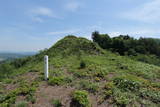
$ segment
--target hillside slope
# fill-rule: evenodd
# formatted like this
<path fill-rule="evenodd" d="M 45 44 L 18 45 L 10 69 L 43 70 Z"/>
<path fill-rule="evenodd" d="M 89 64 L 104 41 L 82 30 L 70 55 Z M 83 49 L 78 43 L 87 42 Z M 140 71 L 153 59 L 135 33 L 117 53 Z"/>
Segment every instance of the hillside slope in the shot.
<path fill-rule="evenodd" d="M 96 44 L 84 38 L 80 38 L 72 36 L 68 36 L 63 39 L 57 42 L 54 46 L 49 49 L 42 52 L 32 57 L 30 57 L 13 62 L 7 64 L 12 72 L 8 72 L 3 77 L 1 72 L 0 75 L 1 79 L 0 86 L 0 107 L 12 107 L 14 106 L 19 107 L 23 107 L 27 106 L 32 107 L 62 107 L 60 106 L 67 107 L 110 107 L 114 106 L 127 107 L 134 106 L 139 107 L 143 106 L 148 107 L 160 107 L 160 67 L 132 60 L 126 57 L 119 56 L 108 51 L 105 51 Z M 48 81 L 44 81 L 43 61 L 43 57 L 45 54 L 49 55 L 49 74 L 50 76 Z"/>

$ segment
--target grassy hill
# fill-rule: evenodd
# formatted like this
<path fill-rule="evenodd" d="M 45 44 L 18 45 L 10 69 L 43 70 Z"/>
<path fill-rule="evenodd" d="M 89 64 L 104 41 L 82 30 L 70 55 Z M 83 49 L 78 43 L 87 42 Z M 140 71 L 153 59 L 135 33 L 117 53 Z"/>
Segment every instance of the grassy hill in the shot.
<path fill-rule="evenodd" d="M 34 56 L 29 57 L 17 60 L 0 65 L 0 107 L 27 107 L 25 106 L 33 107 L 31 106 L 38 107 L 42 106 L 45 107 L 62 107 L 60 106 L 67 107 L 110 107 L 114 106 L 123 107 L 139 107 L 143 106 L 148 107 L 160 107 L 160 67 L 136 61 L 124 56 L 120 56 L 118 55 L 102 49 L 96 44 L 84 38 L 80 38 L 72 36 L 68 36 L 57 42 L 57 43 L 49 49 L 42 52 Z M 48 81 L 44 80 L 43 62 L 43 58 L 46 53 L 49 57 L 49 74 L 50 76 Z"/>

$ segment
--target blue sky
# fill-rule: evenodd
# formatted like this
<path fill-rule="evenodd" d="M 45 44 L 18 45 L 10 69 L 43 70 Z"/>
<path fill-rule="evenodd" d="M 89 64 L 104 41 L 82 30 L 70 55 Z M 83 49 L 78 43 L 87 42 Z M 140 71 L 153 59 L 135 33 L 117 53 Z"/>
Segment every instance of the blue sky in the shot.
<path fill-rule="evenodd" d="M 128 34 L 136 38 L 140 37 L 149 37 L 160 38 L 160 0 L 0 0 L 0 51 L 9 51 L 13 52 L 18 51 L 16 52 L 27 51 L 36 51 L 41 50 L 45 48 L 48 48 L 54 44 L 58 40 L 69 34 L 73 34 L 79 36 L 85 37 L 90 39 L 91 35 L 91 32 L 97 30 L 101 33 L 107 33 L 111 36 L 117 36 L 121 34 Z"/>

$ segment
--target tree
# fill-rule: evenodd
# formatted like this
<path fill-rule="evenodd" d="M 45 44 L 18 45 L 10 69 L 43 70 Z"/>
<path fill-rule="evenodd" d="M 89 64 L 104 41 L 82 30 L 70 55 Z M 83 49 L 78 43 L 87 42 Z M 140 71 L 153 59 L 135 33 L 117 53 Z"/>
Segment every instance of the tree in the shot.
<path fill-rule="evenodd" d="M 98 33 L 100 32 L 96 31 L 92 33 L 92 37 L 93 41 L 98 43 L 102 48 L 106 49 L 110 48 L 111 42 L 111 40 L 108 34 L 100 34 Z"/>
<path fill-rule="evenodd" d="M 93 42 L 98 42 L 99 40 L 99 36 L 100 36 L 98 31 L 96 31 L 92 33 L 92 38 Z"/>
<path fill-rule="evenodd" d="M 131 55 L 136 55 L 137 53 L 146 54 L 151 54 L 155 55 L 160 56 L 160 39 L 146 38 L 134 39 L 135 38 L 128 36 L 130 35 L 120 35 L 117 37 L 110 38 L 108 34 L 100 34 L 98 33 L 100 32 L 96 31 L 92 33 L 92 37 L 93 41 L 99 44 L 99 46 L 103 48 L 104 49 L 109 49 L 115 52 L 117 52 L 121 55 L 126 55 L 124 54 Z"/>
<path fill-rule="evenodd" d="M 125 49 L 123 39 L 120 38 L 120 37 L 116 37 L 112 39 L 112 47 L 114 50 L 115 51 L 119 53 L 120 55 L 124 55 L 124 51 Z"/>

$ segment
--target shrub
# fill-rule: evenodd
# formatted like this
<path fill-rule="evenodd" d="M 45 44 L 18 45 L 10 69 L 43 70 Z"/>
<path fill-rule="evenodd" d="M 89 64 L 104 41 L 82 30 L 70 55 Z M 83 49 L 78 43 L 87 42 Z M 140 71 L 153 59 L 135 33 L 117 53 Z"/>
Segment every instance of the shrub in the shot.
<path fill-rule="evenodd" d="M 124 91 L 135 91 L 139 90 L 140 86 L 140 83 L 135 81 L 123 78 L 119 77 L 117 78 L 115 78 L 114 81 L 113 81 L 116 86 Z"/>
<path fill-rule="evenodd" d="M 25 86 L 25 85 L 17 89 L 19 95 L 25 95 L 30 94 L 34 92 L 35 92 L 36 88 L 37 87 L 31 87 L 28 85 Z"/>
<path fill-rule="evenodd" d="M 11 64 L 15 66 L 15 68 L 19 68 L 23 66 L 27 63 L 28 59 L 26 58 L 20 58 L 22 59 L 17 59 L 12 62 Z"/>
<path fill-rule="evenodd" d="M 135 101 L 136 98 L 135 97 L 133 94 L 126 92 L 122 92 L 118 89 L 114 89 L 113 92 L 113 98 L 115 103 L 121 107 L 127 107 L 125 106 L 134 101 Z"/>
<path fill-rule="evenodd" d="M 9 77 L 13 72 L 14 67 L 10 64 L 8 63 L 3 63 L 5 64 L 0 64 L 0 75 L 1 73 L 0 77 L 0 81 L 1 81 L 5 78 Z"/>
<path fill-rule="evenodd" d="M 85 71 L 77 71 L 79 72 L 74 72 L 74 76 L 78 78 L 90 77 L 89 76 L 91 75 Z"/>
<path fill-rule="evenodd" d="M 64 81 L 67 83 L 71 83 L 73 81 L 73 77 L 72 76 L 68 76 L 64 78 Z"/>
<path fill-rule="evenodd" d="M 129 55 L 127 56 L 131 55 L 136 56 L 137 55 L 137 51 L 136 53 L 135 49 L 129 49 L 126 53 L 126 55 Z"/>
<path fill-rule="evenodd" d="M 62 107 L 61 101 L 58 99 L 53 99 L 52 103 L 54 106 L 55 107 Z"/>
<path fill-rule="evenodd" d="M 82 60 L 80 63 L 80 68 L 82 69 L 86 67 L 86 63 Z"/>
<path fill-rule="evenodd" d="M 105 84 L 105 88 L 104 86 L 105 92 L 104 93 L 106 98 L 108 98 L 112 96 L 113 92 L 114 86 L 113 82 L 109 82 Z"/>
<path fill-rule="evenodd" d="M 159 90 L 155 91 L 157 90 L 149 90 L 145 88 L 142 88 L 140 91 L 140 96 L 150 100 L 156 103 L 159 103 L 160 101 L 160 91 Z"/>
<path fill-rule="evenodd" d="M 36 101 L 36 99 L 33 94 L 30 94 L 26 96 L 27 101 L 30 101 L 33 105 Z"/>
<path fill-rule="evenodd" d="M 90 107 L 90 101 L 89 103 L 88 93 L 85 91 L 76 90 L 75 92 L 74 90 L 72 97 L 73 97 L 72 100 L 72 106 L 75 107 Z"/>
<path fill-rule="evenodd" d="M 17 105 L 14 106 L 19 107 L 27 107 L 28 105 L 26 101 L 21 101 L 15 104 Z"/>
<path fill-rule="evenodd" d="M 33 69 L 28 72 L 40 72 L 37 70 Z"/>
<path fill-rule="evenodd" d="M 114 87 L 114 83 L 113 82 L 110 82 L 106 83 L 104 88 L 107 90 L 112 90 Z"/>
<path fill-rule="evenodd" d="M 0 103 L 6 104 L 10 105 L 8 104 L 12 104 L 15 103 L 16 97 L 16 96 L 18 92 L 17 90 L 14 90 L 12 91 L 6 95 L 1 97 L 0 99 Z"/>
<path fill-rule="evenodd" d="M 35 92 L 37 84 L 38 83 L 34 82 L 30 85 L 28 83 L 22 82 L 21 81 L 20 87 L 16 89 L 11 91 L 7 94 L 6 95 L 1 97 L 0 99 L 0 103 L 5 104 L 9 104 L 7 105 L 14 104 L 16 100 L 16 98 L 19 94 L 20 95 L 31 95 Z"/>
<path fill-rule="evenodd" d="M 12 79 L 4 79 L 4 83 L 8 84 L 12 83 Z"/>
<path fill-rule="evenodd" d="M 98 92 L 99 86 L 99 84 L 91 82 L 85 80 L 81 80 L 83 81 L 80 81 L 80 88 L 81 88 L 90 92 L 95 93 L 97 90 Z"/>
<path fill-rule="evenodd" d="M 50 72 L 50 75 L 53 76 L 62 76 L 64 72 L 60 70 L 54 70 Z"/>
<path fill-rule="evenodd" d="M 101 79 L 98 77 L 96 77 L 94 78 L 96 82 L 99 82 Z"/>
<path fill-rule="evenodd" d="M 98 67 L 97 69 L 98 70 L 94 72 L 94 75 L 95 77 L 104 78 L 107 74 L 109 72 L 103 69 Z"/>
<path fill-rule="evenodd" d="M 126 70 L 128 69 L 128 66 L 120 63 L 118 63 L 117 66 L 119 69 Z"/>
<path fill-rule="evenodd" d="M 53 77 L 49 79 L 48 83 L 51 85 L 60 85 L 64 83 L 64 77 Z"/>
<path fill-rule="evenodd" d="M 0 107 L 9 107 L 9 104 L 7 103 L 0 103 Z"/>
<path fill-rule="evenodd" d="M 103 93 L 105 94 L 105 98 L 110 98 L 108 97 L 112 96 L 113 93 L 112 90 L 107 90 Z"/>

